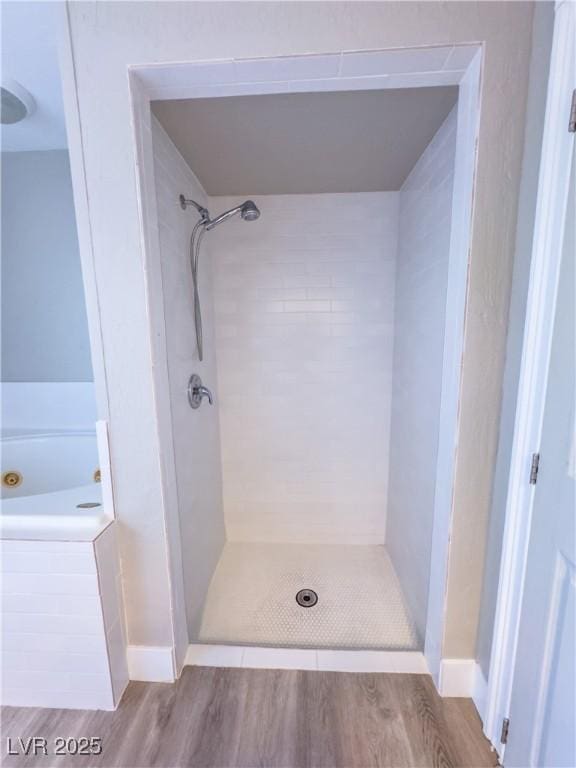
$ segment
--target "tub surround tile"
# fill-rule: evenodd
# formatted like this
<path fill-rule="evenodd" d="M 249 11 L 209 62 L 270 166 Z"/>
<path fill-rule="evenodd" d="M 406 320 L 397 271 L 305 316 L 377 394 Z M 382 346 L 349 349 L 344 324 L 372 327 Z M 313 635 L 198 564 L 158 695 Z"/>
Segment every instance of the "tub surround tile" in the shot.
<path fill-rule="evenodd" d="M 98 614 L 100 603 L 98 596 L 58 595 L 46 595 L 24 594 L 3 594 L 1 598 L 1 612 L 18 613 L 41 613 L 55 615 L 91 616 Z"/>
<path fill-rule="evenodd" d="M 110 710 L 115 708 L 111 704 L 110 696 L 108 690 L 96 690 L 76 691 L 49 689 L 51 690 L 43 690 L 30 685 L 22 687 L 2 687 L 2 702 L 10 706 L 65 709 Z"/>
<path fill-rule="evenodd" d="M 10 553 L 8 552 L 3 553 L 3 572 L 6 573 L 77 574 L 96 575 L 96 565 L 94 560 L 86 557 L 86 553 L 91 553 L 92 546 L 87 544 L 84 550 L 73 554 L 61 552 L 57 554 L 53 553 L 32 552 L 28 553 L 24 551 Z"/>
<path fill-rule="evenodd" d="M 30 593 L 40 595 L 72 594 L 77 595 L 98 595 L 98 582 L 95 574 L 91 575 L 75 574 L 72 579 L 70 575 L 63 573 L 58 574 L 48 573 L 7 573 L 3 574 L 2 589 L 10 593 Z"/>
<path fill-rule="evenodd" d="M 108 667 L 105 654 L 97 653 L 63 653 L 38 651 L 34 652 L 18 651 L 2 651 L 2 662 L 3 668 L 8 668 L 12 670 L 29 671 L 55 671 L 65 674 L 85 673 L 87 669 L 94 673 L 106 674 Z"/>
<path fill-rule="evenodd" d="M 76 505 L 88 502 L 101 503 L 101 491 L 99 485 L 94 484 L 53 492 L 13 498 L 2 501 L 3 513 L 0 519 L 0 535 L 2 552 L 10 551 L 7 547 L 12 540 L 16 546 L 12 551 L 23 551 L 23 546 L 35 544 L 35 548 L 26 549 L 27 552 L 69 552 L 69 549 L 58 549 L 59 545 L 66 547 L 70 544 L 86 543 L 90 546 L 113 520 L 104 513 L 103 506 L 81 509 Z M 47 549 L 48 545 L 55 549 Z"/>
<path fill-rule="evenodd" d="M 106 637 L 114 703 L 117 707 L 129 681 L 129 676 L 127 660 L 127 644 L 123 619 L 120 617 L 112 627 L 107 630 Z"/>
<path fill-rule="evenodd" d="M 34 553 L 43 554 L 47 553 L 64 554 L 70 554 L 70 542 L 65 540 L 45 540 L 25 539 L 22 534 L 22 528 L 20 531 L 21 538 L 12 538 L 0 539 L 0 555 L 3 559 L 6 554 L 17 553 L 23 553 L 27 554 Z M 76 554 L 81 552 L 87 554 L 91 552 L 91 544 L 87 542 L 76 541 L 73 551 Z"/>
<path fill-rule="evenodd" d="M 116 707 L 129 680 L 129 674 L 127 658 L 127 644 L 124 626 L 122 585 L 116 526 L 110 526 L 97 540 L 95 546 L 95 557 L 98 573 L 102 617 L 103 619 L 113 698 Z"/>
<path fill-rule="evenodd" d="M 128 682 L 123 622 L 122 596 L 119 587 L 120 568 L 115 539 L 115 525 L 111 523 L 93 543 L 11 540 L 1 542 L 2 649 L 1 664 L 1 698 L 4 705 L 96 709 L 115 709 Z"/>
<path fill-rule="evenodd" d="M 119 558 L 114 528 L 111 528 L 100 537 L 97 544 L 95 564 L 97 568 L 102 611 L 105 625 L 107 631 L 113 627 L 120 617 L 121 597 L 118 581 L 120 577 Z"/>
<path fill-rule="evenodd" d="M 5 613 L 2 617 L 2 633 L 64 634 L 68 636 L 78 634 L 99 636 L 102 629 L 102 620 L 101 615 L 87 616 L 65 616 L 41 614 Z"/>
<path fill-rule="evenodd" d="M 39 651 L 44 652 L 67 653 L 105 653 L 105 642 L 103 634 L 91 635 L 73 634 L 75 635 L 21 633 L 3 632 L 2 637 L 2 646 L 4 650 L 15 651 L 21 650 L 33 653 Z"/>

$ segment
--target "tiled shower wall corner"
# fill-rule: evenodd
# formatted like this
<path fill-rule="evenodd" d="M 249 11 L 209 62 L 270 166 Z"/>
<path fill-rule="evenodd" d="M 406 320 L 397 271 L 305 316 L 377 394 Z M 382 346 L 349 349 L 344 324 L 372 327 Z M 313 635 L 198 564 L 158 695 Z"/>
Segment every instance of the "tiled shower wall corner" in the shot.
<path fill-rule="evenodd" d="M 394 287 L 398 228 L 399 192 L 379 193 L 266 196 L 254 198 L 263 215 L 252 224 L 236 219 L 211 232 L 219 393 L 225 519 L 228 538 L 234 541 L 378 544 L 385 540 L 393 344 Z M 218 212 L 239 203 L 240 197 L 210 198 L 210 211 Z"/>
<path fill-rule="evenodd" d="M 192 209 L 182 211 L 177 198 L 181 192 L 205 205 L 206 199 L 203 189 L 159 123 L 153 117 L 152 124 L 155 174 L 169 377 L 180 525 L 189 637 L 193 639 L 197 635 L 206 592 L 225 540 L 223 512 L 218 407 L 211 407 L 205 402 L 199 410 L 191 410 L 187 398 L 187 381 L 192 372 L 200 374 L 206 386 L 216 392 L 216 369 L 209 237 L 204 239 L 200 261 L 200 285 L 205 353 L 203 362 L 199 362 L 196 349 L 189 254 L 189 237 L 199 215 Z"/>
<path fill-rule="evenodd" d="M 420 635 L 424 636 L 427 607 L 439 427 L 446 297 L 450 237 L 457 112 L 455 106 L 409 175 L 400 192 L 399 247 L 395 294 L 395 328 L 390 465 L 390 484 L 386 544 Z"/>

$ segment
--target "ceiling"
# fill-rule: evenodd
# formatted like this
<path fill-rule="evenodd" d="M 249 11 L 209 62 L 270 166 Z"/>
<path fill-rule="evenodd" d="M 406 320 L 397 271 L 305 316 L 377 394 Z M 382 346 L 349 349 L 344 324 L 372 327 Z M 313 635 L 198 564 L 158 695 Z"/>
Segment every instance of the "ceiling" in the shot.
<path fill-rule="evenodd" d="M 325 193 L 398 190 L 457 100 L 457 86 L 441 87 L 264 95 L 165 101 L 153 102 L 153 111 L 209 195 Z"/>
<path fill-rule="evenodd" d="M 61 4 L 57 2 L 29 2 L 25 0 L 12 2 L 4 0 L 0 5 L 2 21 L 1 56 L 2 79 L 9 78 L 16 81 L 31 93 L 36 103 L 36 108 L 33 114 L 18 123 L 1 126 L 1 147 L 3 151 L 45 150 L 66 148 L 67 142 L 57 47 L 60 22 Z"/>

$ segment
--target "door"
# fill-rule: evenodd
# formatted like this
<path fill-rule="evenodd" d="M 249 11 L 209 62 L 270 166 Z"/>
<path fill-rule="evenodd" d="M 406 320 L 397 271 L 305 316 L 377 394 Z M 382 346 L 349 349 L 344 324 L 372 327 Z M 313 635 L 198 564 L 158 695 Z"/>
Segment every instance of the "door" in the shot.
<path fill-rule="evenodd" d="M 505 768 L 532 766 L 555 768 L 576 766 L 575 706 L 576 690 L 576 615 L 575 488 L 576 484 L 575 389 L 575 318 L 576 204 L 574 192 L 575 174 L 573 160 L 548 379 L 538 473 L 534 504 L 510 711 L 509 738 L 505 753 Z"/>

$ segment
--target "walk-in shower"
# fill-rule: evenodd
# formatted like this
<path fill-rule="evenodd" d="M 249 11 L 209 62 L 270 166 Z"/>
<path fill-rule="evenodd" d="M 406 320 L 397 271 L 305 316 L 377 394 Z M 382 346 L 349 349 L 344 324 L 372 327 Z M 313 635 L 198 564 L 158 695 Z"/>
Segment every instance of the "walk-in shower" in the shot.
<path fill-rule="evenodd" d="M 200 214 L 200 218 L 193 228 L 190 240 L 190 260 L 193 282 L 194 311 L 195 329 L 199 360 L 203 361 L 203 346 L 201 310 L 198 283 L 198 264 L 201 242 L 205 232 L 210 231 L 223 222 L 238 214 L 246 221 L 256 221 L 260 216 L 260 211 L 252 200 L 247 200 L 241 204 L 230 209 L 212 219 L 208 210 L 192 199 L 188 199 L 181 193 L 179 197 L 180 206 L 184 211 L 190 205 Z"/>
<path fill-rule="evenodd" d="M 226 646 L 245 663 L 278 649 L 296 649 L 292 664 L 348 664 L 348 652 L 409 652 L 398 659 L 420 670 L 430 606 L 437 598 L 429 574 L 438 554 L 433 537 L 445 339 L 451 328 L 446 309 L 458 123 L 457 89 L 421 89 L 340 92 L 270 95 L 264 102 L 246 95 L 245 114 L 237 115 L 238 102 L 215 99 L 179 100 L 153 105 L 152 133 L 166 345 L 188 635 L 193 655 L 207 646 Z M 298 153 L 290 128 L 306 127 L 306 156 Z M 227 219 L 258 219 L 259 226 L 216 226 Z M 275 121 L 279 109 L 284 112 L 268 143 L 265 117 Z M 347 398 L 342 409 L 342 392 L 353 392 L 361 379 L 362 397 Z M 352 142 L 353 135 L 364 136 L 370 125 L 370 147 Z M 223 144 L 217 131 L 232 124 L 237 128 Z M 207 408 L 208 391 L 197 378 L 203 378 L 213 394 L 213 408 Z M 382 140 L 382 124 L 395 139 L 393 146 Z M 191 325 L 197 322 L 198 346 L 190 342 Z M 234 143 L 238 135 L 249 136 L 243 151 Z M 415 113 L 424 132 L 411 134 Z M 349 157 L 350 146 L 362 149 L 356 160 Z M 408 113 L 398 114 L 400 95 Z M 213 228 L 217 236 L 201 240 Z"/>

